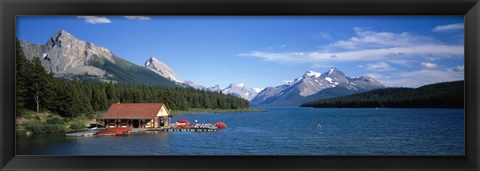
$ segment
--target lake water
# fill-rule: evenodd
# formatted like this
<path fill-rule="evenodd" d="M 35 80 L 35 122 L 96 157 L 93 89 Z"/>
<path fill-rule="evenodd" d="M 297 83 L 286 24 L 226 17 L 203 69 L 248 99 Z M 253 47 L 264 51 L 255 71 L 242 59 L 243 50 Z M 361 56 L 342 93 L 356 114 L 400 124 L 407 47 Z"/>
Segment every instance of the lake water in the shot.
<path fill-rule="evenodd" d="M 164 132 L 112 137 L 110 136 L 73 138 L 67 137 L 63 134 L 55 134 L 24 137 L 17 137 L 17 155 L 382 155 L 413 155 L 430 156 L 445 155 L 464 156 L 464 109 L 371 109 L 304 108 L 292 107 L 274 107 L 265 109 L 269 112 L 249 113 L 203 114 L 192 114 L 175 116 L 171 120 L 189 119 L 192 123 L 195 119 L 202 123 L 213 123 L 221 121 L 227 124 L 228 128 L 214 132 Z"/>

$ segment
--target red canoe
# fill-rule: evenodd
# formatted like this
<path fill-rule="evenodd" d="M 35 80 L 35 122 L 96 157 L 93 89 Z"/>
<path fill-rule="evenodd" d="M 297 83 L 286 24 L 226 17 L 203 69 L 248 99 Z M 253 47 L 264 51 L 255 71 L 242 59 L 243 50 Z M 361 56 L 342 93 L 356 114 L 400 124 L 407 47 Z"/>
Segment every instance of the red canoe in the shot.
<path fill-rule="evenodd" d="M 184 125 L 188 125 L 191 123 L 187 120 L 178 120 L 177 123 Z"/>
<path fill-rule="evenodd" d="M 223 129 L 227 127 L 228 126 L 224 123 L 222 122 L 218 122 L 214 125 L 220 129 Z"/>

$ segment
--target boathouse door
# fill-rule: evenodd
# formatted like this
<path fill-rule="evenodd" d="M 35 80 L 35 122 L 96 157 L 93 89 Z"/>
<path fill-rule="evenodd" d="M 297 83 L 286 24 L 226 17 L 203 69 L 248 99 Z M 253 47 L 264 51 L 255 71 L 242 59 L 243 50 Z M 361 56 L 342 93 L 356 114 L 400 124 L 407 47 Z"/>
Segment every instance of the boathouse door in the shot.
<path fill-rule="evenodd" d="M 135 119 L 134 121 L 133 119 L 133 128 L 139 128 L 139 120 Z"/>
<path fill-rule="evenodd" d="M 159 120 L 159 125 L 160 127 L 164 127 L 165 125 L 164 117 L 160 117 L 158 118 Z"/>

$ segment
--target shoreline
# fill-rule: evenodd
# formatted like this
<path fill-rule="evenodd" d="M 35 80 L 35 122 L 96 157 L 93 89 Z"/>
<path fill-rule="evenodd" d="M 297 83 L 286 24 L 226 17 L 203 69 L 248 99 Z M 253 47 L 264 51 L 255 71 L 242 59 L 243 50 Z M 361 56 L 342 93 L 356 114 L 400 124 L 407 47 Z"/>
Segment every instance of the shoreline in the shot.
<path fill-rule="evenodd" d="M 16 125 L 15 132 L 16 136 L 27 136 L 58 133 L 68 133 L 89 130 L 86 124 L 96 117 L 85 117 L 86 116 L 75 118 L 64 118 L 54 113 L 48 111 L 44 112 L 38 112 L 26 110 L 27 113 L 24 116 L 16 118 Z M 261 109 L 244 108 L 242 109 L 221 109 L 199 108 L 193 108 L 186 110 L 172 110 L 172 115 L 175 116 L 185 114 L 194 114 L 217 113 L 231 113 L 254 112 L 267 112 L 267 110 Z M 97 111 L 95 116 L 99 113 L 104 113 L 104 111 Z M 53 118 L 55 122 L 52 121 Z"/>
<path fill-rule="evenodd" d="M 253 109 L 249 108 L 241 109 L 219 109 L 201 108 L 190 108 L 192 109 L 184 110 L 173 110 L 171 111 L 173 116 L 177 115 L 188 114 L 196 114 L 215 113 L 236 113 L 253 112 L 267 112 L 267 110 L 263 109 Z"/>

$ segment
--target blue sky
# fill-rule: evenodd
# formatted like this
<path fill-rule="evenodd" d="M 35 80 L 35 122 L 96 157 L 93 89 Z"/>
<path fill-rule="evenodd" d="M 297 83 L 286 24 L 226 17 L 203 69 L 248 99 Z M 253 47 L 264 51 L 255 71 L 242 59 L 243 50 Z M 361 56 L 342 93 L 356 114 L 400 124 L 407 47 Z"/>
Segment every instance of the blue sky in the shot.
<path fill-rule="evenodd" d="M 218 84 L 223 88 L 232 83 L 245 83 L 247 87 L 257 87 L 261 88 L 280 85 L 299 77 L 309 70 L 326 73 L 332 66 L 340 69 L 347 75 L 353 77 L 364 75 L 371 76 L 387 86 L 416 87 L 432 83 L 464 79 L 464 16 L 241 16 L 113 16 L 17 16 L 17 38 L 43 44 L 59 29 L 63 29 L 80 39 L 109 49 L 118 56 L 139 65 L 143 64 L 150 56 L 154 56 L 169 65 L 182 80 L 190 80 L 198 84 L 209 87 Z"/>

